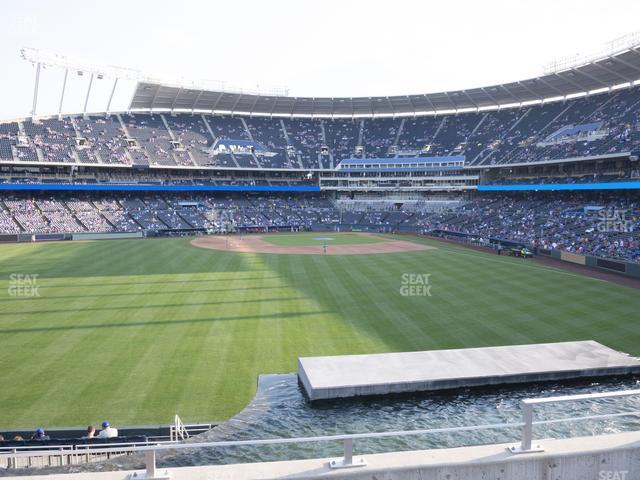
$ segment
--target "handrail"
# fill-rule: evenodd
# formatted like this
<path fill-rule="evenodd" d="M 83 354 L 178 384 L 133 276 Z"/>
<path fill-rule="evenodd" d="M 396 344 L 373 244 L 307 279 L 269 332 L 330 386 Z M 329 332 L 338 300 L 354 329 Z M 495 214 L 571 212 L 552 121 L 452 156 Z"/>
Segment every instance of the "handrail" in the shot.
<path fill-rule="evenodd" d="M 213 442 L 181 443 L 166 443 L 150 444 L 145 446 L 113 449 L 109 447 L 92 449 L 91 453 L 108 453 L 115 450 L 120 451 L 154 451 L 182 449 L 262 445 L 325 442 L 352 439 L 361 439 L 405 436 L 480 430 L 514 428 L 522 427 L 523 423 L 519 422 L 509 423 L 489 424 L 481 425 L 412 430 L 345 434 L 310 437 L 276 438 L 268 439 L 223 441 Z M 29 456 L 29 452 L 18 452 L 8 456 Z M 46 450 L 40 450 L 39 454 L 46 454 Z"/>
<path fill-rule="evenodd" d="M 606 398 L 616 398 L 636 395 L 640 395 L 640 390 L 625 390 L 617 392 L 604 392 L 588 394 L 569 395 L 553 397 L 547 397 L 528 399 L 523 399 L 520 403 L 522 411 L 524 424 L 522 434 L 522 439 L 520 445 L 510 447 L 511 453 L 527 453 L 544 451 L 540 445 L 532 445 L 533 431 L 533 425 L 538 423 L 533 421 L 534 406 L 543 404 L 562 403 L 572 401 L 582 401 Z M 621 414 L 608 414 L 610 415 L 592 416 L 595 418 L 608 418 L 616 416 L 624 416 Z"/>
<path fill-rule="evenodd" d="M 616 398 L 636 395 L 640 395 L 640 390 L 626 390 L 626 391 L 526 399 L 520 402 L 524 421 L 516 422 L 412 430 L 343 434 L 311 437 L 263 439 L 184 443 L 166 442 L 150 442 L 140 445 L 125 444 L 121 447 L 114 445 L 102 448 L 84 444 L 78 445 L 72 453 L 82 452 L 95 454 L 120 452 L 125 453 L 144 452 L 147 472 L 156 472 L 155 457 L 157 451 L 187 449 L 246 446 L 294 444 L 301 443 L 343 441 L 344 445 L 344 455 L 342 459 L 332 461 L 329 465 L 333 468 L 343 468 L 367 465 L 363 458 L 353 459 L 353 440 L 396 437 L 497 429 L 522 428 L 522 440 L 520 445 L 508 448 L 513 453 L 526 453 L 542 451 L 542 447 L 538 445 L 532 446 L 532 430 L 534 425 L 542 425 L 631 416 L 640 416 L 640 411 L 633 411 L 533 421 L 533 409 L 534 405 L 590 400 L 604 398 Z M 68 454 L 70 450 L 64 450 L 59 446 L 47 450 L 0 452 L 0 458 L 13 458 Z"/>
<path fill-rule="evenodd" d="M 580 401 L 607 398 L 625 397 L 628 396 L 640 395 L 640 390 L 623 390 L 625 391 L 613 392 L 604 392 L 588 394 L 582 394 L 551 397 L 545 397 L 521 400 L 522 402 L 533 405 L 551 403 L 559 403 L 571 401 Z"/>
<path fill-rule="evenodd" d="M 170 442 L 143 442 L 114 444 L 100 448 L 100 445 L 79 444 L 75 445 L 65 445 L 65 447 L 75 447 L 82 450 L 88 450 L 92 453 L 108 453 L 128 451 L 135 452 L 141 452 L 151 450 L 158 451 L 167 450 L 246 446 L 301 443 L 324 442 L 353 439 L 367 439 L 425 435 L 430 434 L 497 429 L 519 428 L 526 426 L 524 422 L 505 423 L 426 429 L 344 434 L 310 437 L 274 438 L 269 439 L 239 440 L 208 442 L 180 443 Z M 597 419 L 613 418 L 627 416 L 640 416 L 640 411 L 628 412 L 534 421 L 532 425 L 539 425 L 575 422 Z M 40 449 L 36 446 L 38 456 L 58 453 L 61 446 L 56 446 L 49 449 Z M 16 452 L 4 455 L 12 457 L 21 456 L 33 456 L 33 452 Z M 14 449 L 17 447 L 4 447 Z M 4 454 L 0 453 L 0 459 Z"/>
<path fill-rule="evenodd" d="M 179 439 L 183 440 L 188 439 L 190 435 L 186 428 L 185 424 L 182 421 L 177 413 L 174 417 L 174 424 L 170 428 L 170 440 L 175 441 Z"/>

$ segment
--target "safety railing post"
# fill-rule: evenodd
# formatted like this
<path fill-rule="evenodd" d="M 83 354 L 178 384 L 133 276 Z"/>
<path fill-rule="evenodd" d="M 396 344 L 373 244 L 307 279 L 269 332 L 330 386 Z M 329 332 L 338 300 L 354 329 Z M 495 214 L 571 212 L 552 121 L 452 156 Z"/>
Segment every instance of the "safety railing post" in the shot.
<path fill-rule="evenodd" d="M 156 472 L 156 454 L 155 450 L 149 450 L 145 452 L 146 478 L 150 479 L 155 478 Z"/>
<path fill-rule="evenodd" d="M 164 470 L 158 471 L 156 464 L 156 449 L 145 450 L 145 472 L 135 472 L 129 476 L 129 480 L 163 480 L 170 479 L 171 476 L 168 470 Z"/>
<path fill-rule="evenodd" d="M 344 440 L 344 455 L 343 462 L 345 466 L 350 465 L 353 463 L 353 439 L 349 438 Z"/>
<path fill-rule="evenodd" d="M 523 423 L 524 423 L 522 432 L 521 449 L 524 451 L 530 451 L 532 443 L 533 427 L 533 405 L 530 404 L 522 400 L 521 405 L 523 416 Z"/>
<path fill-rule="evenodd" d="M 349 437 L 343 440 L 343 450 L 344 450 L 342 459 L 334 460 L 330 461 L 329 464 L 330 468 L 335 469 L 343 468 L 360 467 L 366 465 L 366 461 L 362 458 L 358 458 L 354 460 L 353 455 L 353 438 Z"/>
<path fill-rule="evenodd" d="M 523 417 L 522 422 L 523 423 L 522 430 L 522 436 L 520 445 L 509 447 L 509 451 L 514 454 L 525 453 L 540 452 L 544 449 L 539 445 L 533 445 L 533 410 L 534 404 L 526 399 L 520 402 Z"/>

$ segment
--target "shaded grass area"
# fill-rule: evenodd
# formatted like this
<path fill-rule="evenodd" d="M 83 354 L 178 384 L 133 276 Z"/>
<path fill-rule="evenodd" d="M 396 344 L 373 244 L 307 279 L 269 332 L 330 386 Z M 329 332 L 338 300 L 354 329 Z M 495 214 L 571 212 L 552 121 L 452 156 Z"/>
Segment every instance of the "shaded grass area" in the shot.
<path fill-rule="evenodd" d="M 116 424 L 168 423 L 176 412 L 188 421 L 223 420 L 240 411 L 254 395 L 257 374 L 295 371 L 297 356 L 419 350 L 592 339 L 635 355 L 640 355 L 640 297 L 635 290 L 513 258 L 499 257 L 429 240 L 412 240 L 438 246 L 437 250 L 393 254 L 340 256 L 243 254 L 194 248 L 187 239 L 121 240 L 78 243 L 0 245 L 0 427 L 14 427 L 87 425 L 106 419 Z M 403 297 L 400 292 L 404 273 L 430 273 L 431 296 Z M 38 297 L 11 297 L 11 274 L 37 274 Z M 295 236 L 280 235 L 267 238 L 275 242 Z"/>

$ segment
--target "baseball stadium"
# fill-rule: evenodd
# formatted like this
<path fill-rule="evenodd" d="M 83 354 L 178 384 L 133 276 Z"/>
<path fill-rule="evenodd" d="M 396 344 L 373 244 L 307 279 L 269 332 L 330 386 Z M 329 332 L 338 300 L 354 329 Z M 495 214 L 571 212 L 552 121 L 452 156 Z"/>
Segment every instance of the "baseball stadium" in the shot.
<path fill-rule="evenodd" d="M 19 53 L 33 75 L 31 115 L 0 122 L 0 476 L 48 474 L 110 479 L 146 467 L 140 478 L 495 478 L 450 465 L 467 462 L 507 472 L 503 478 L 640 478 L 640 327 L 640 35 L 628 35 L 599 56 L 558 64 L 538 76 L 496 85 L 415 95 L 367 97 L 311 97 L 209 88 L 161 81 L 139 71 L 102 65 L 26 46 Z M 58 113 L 40 114 L 44 69 L 59 71 Z M 85 108 L 76 114 L 63 111 L 72 75 L 89 81 L 80 92 Z M 126 80 L 134 84 L 126 109 L 114 109 L 111 101 Z M 87 108 L 98 83 L 109 93 L 101 109 Z M 583 467 L 572 462 L 572 448 L 599 460 Z M 554 463 L 558 476 L 536 476 L 541 462 Z M 527 407 L 558 401 L 558 410 L 536 406 L 534 419 L 527 420 Z M 85 432 L 87 425 L 101 425 L 106 436 Z M 497 444 L 495 465 L 486 463 Z M 249 470 L 262 462 L 267 470 Z"/>

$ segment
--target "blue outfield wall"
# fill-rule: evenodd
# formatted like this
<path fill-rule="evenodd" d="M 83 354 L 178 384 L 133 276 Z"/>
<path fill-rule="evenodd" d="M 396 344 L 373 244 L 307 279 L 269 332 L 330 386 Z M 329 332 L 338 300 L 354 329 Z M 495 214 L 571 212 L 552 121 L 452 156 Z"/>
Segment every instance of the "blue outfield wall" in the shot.
<path fill-rule="evenodd" d="M 5 184 L 0 183 L 0 191 L 148 191 L 203 192 L 213 192 L 217 191 L 224 192 L 320 192 L 320 186 L 249 186 L 227 185 L 162 185 L 140 184 L 62 184 L 52 183 L 30 184 L 13 184 L 9 183 Z"/>
<path fill-rule="evenodd" d="M 477 190 L 489 192 L 500 191 L 548 191 L 591 190 L 617 190 L 640 189 L 640 181 L 630 181 L 628 182 L 604 182 L 594 183 L 558 184 L 524 184 L 502 185 L 478 185 Z"/>

